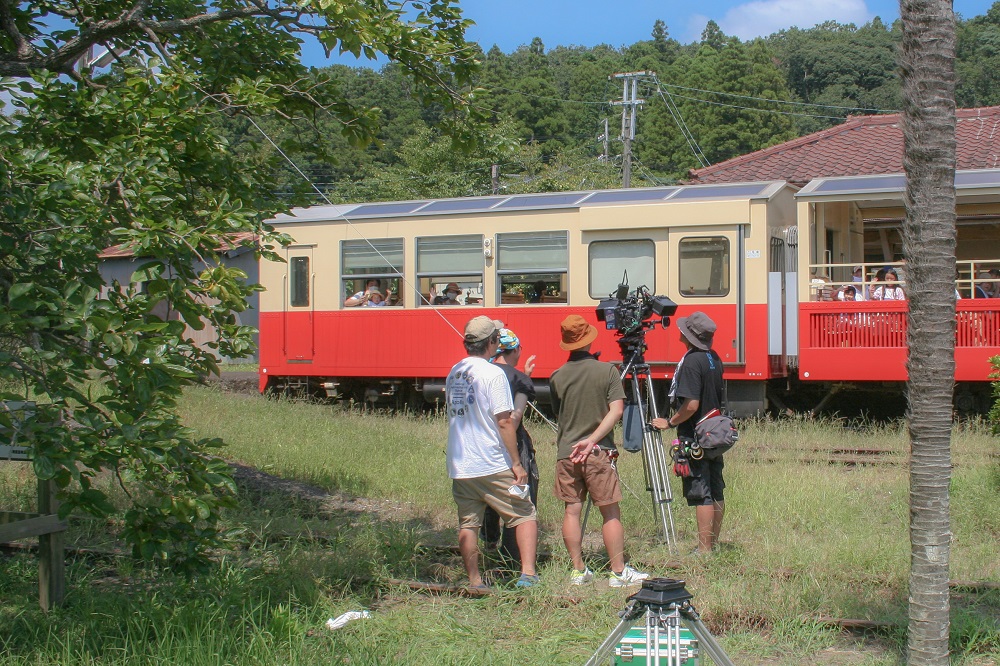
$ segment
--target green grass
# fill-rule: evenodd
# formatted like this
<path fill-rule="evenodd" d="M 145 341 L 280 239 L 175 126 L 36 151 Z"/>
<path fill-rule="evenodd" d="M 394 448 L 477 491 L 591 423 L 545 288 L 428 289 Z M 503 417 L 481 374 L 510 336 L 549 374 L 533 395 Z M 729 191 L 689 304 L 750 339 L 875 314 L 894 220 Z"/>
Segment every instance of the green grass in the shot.
<path fill-rule="evenodd" d="M 71 559 L 67 605 L 45 616 L 37 608 L 37 573 L 31 555 L 4 556 L 0 577 L 0 664 L 390 664 L 582 664 L 616 624 L 627 593 L 599 584 L 578 588 L 567 585 L 569 563 L 560 536 L 561 508 L 550 492 L 555 436 L 540 421 L 527 424 L 536 441 L 543 480 L 539 510 L 542 550 L 553 555 L 540 569 L 544 584 L 526 592 L 504 591 L 485 599 L 425 595 L 391 585 L 391 578 L 460 582 L 465 575 L 457 555 L 440 547 L 455 543 L 455 518 L 445 466 L 446 422 L 440 417 L 360 414 L 320 405 L 233 395 L 198 387 L 187 392 L 182 407 L 186 422 L 202 435 L 225 437 L 230 458 L 280 477 L 319 486 L 337 495 L 368 497 L 366 502 L 348 502 L 254 486 L 245 488 L 239 509 L 227 515 L 227 525 L 243 532 L 205 577 L 190 582 L 120 557 Z M 906 434 L 900 427 L 845 428 L 829 422 L 744 423 L 741 442 L 727 457 L 727 513 L 721 553 L 706 559 L 673 556 L 659 542 L 638 455 L 622 455 L 622 479 L 638 498 L 625 491 L 623 515 L 632 562 L 656 574 L 685 579 L 707 624 L 737 664 L 898 664 L 903 650 L 908 562 Z M 1000 581 L 997 441 L 981 423 L 956 428 L 954 442 L 952 579 Z M 1000 656 L 1000 591 L 953 593 L 952 658 L 956 664 L 993 664 Z M 0 464 L 0 507 L 29 507 L 35 486 L 23 465 Z M 888 449 L 891 465 L 828 464 L 832 449 Z M 845 635 L 820 621 L 824 616 L 892 622 L 897 628 L 866 635 Z M 78 519 L 69 534 L 79 545 L 113 544 L 114 525 Z M 694 511 L 674 501 L 681 554 L 694 547 Z M 592 568 L 604 566 L 596 511 L 589 523 L 587 555 Z M 374 613 L 335 632 L 324 628 L 325 619 L 365 607 Z"/>

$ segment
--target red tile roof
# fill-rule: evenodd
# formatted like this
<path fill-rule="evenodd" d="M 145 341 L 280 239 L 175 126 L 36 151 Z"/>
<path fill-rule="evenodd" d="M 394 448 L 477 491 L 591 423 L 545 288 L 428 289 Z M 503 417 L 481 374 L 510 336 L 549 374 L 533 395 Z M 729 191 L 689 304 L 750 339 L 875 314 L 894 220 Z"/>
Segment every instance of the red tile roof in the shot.
<path fill-rule="evenodd" d="M 699 184 L 778 180 L 784 180 L 801 187 L 814 178 L 825 177 L 902 173 L 903 140 L 899 114 L 872 116 L 851 116 L 841 125 L 707 167 L 689 171 L 688 183 Z M 957 109 L 957 169 L 997 168 L 1000 164 L 1000 106 L 969 109 Z"/>
<path fill-rule="evenodd" d="M 227 235 L 227 240 L 222 242 L 217 249 L 218 253 L 223 253 L 231 251 L 243 245 L 248 241 L 254 241 L 257 237 L 255 233 L 251 232 L 239 232 Z M 98 254 L 100 259 L 107 259 L 130 258 L 135 256 L 133 245 L 127 243 L 109 247 Z"/>

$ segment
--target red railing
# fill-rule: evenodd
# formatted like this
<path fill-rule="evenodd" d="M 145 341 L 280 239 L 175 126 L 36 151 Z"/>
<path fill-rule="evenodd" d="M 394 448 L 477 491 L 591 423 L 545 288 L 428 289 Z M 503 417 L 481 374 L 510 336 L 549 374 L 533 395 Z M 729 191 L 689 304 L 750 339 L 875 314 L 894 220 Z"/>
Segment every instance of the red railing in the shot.
<path fill-rule="evenodd" d="M 800 335 L 799 362 L 800 376 L 812 380 L 865 381 L 900 381 L 906 379 L 908 307 L 906 302 L 862 302 L 850 303 L 833 301 L 800 303 Z M 1000 354 L 1000 299 L 962 299 L 957 302 L 955 347 L 956 379 L 960 381 L 987 381 L 990 369 L 989 358 Z"/>

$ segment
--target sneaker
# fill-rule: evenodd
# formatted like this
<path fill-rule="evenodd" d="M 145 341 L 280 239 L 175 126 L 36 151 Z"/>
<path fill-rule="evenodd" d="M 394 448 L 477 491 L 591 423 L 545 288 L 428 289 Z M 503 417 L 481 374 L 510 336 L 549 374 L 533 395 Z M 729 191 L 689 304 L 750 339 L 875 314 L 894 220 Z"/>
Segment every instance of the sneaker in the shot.
<path fill-rule="evenodd" d="M 574 570 L 572 571 L 570 581 L 572 585 L 581 585 L 589 583 L 593 580 L 593 573 L 589 568 L 585 567 L 584 571 Z"/>
<path fill-rule="evenodd" d="M 649 577 L 649 573 L 640 572 L 628 565 L 625 566 L 620 574 L 611 573 L 609 579 L 609 586 L 617 588 L 637 585 Z"/>
<path fill-rule="evenodd" d="M 538 575 L 531 575 L 522 573 L 515 584 L 515 587 L 520 588 L 529 588 L 539 583 L 540 579 Z"/>

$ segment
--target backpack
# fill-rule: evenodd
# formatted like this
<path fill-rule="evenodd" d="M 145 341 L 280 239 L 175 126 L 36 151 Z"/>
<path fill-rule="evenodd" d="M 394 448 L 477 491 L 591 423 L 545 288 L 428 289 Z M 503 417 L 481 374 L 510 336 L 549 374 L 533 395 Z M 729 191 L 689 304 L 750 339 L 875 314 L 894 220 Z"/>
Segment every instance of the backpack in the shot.
<path fill-rule="evenodd" d="M 695 434 L 698 445 L 704 452 L 704 457 L 709 460 L 714 460 L 718 459 L 738 442 L 739 435 L 734 426 L 732 418 L 714 408 L 695 425 Z"/>

